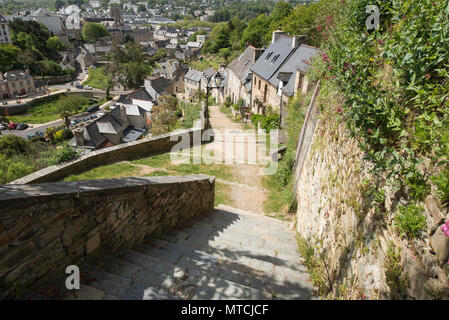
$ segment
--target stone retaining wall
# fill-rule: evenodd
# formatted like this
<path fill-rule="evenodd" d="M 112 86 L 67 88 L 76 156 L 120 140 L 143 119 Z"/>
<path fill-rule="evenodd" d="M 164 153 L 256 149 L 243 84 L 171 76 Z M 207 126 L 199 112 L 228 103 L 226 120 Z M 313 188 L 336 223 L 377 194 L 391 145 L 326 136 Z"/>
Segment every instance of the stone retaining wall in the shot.
<path fill-rule="evenodd" d="M 433 190 L 421 204 L 426 219 L 427 227 L 419 239 L 408 240 L 399 234 L 395 227 L 394 218 L 403 199 L 399 194 L 394 194 L 388 186 L 384 186 L 385 201 L 378 204 L 370 192 L 374 179 L 369 173 L 370 163 L 363 160 L 363 154 L 356 141 L 348 136 L 346 126 L 337 122 L 334 111 L 327 105 L 328 101 L 319 101 L 325 108 L 313 134 L 310 147 L 304 156 L 305 160 L 297 180 L 297 231 L 300 236 L 309 240 L 309 245 L 314 248 L 317 260 L 329 270 L 321 272 L 324 279 L 329 273 L 330 281 L 333 287 L 332 297 L 342 297 L 348 299 L 366 298 L 373 299 L 391 299 L 392 279 L 404 285 L 407 298 L 414 299 L 449 298 L 449 284 L 447 279 L 449 272 L 449 265 L 440 256 L 449 255 L 449 238 L 441 238 L 439 228 L 444 221 L 449 219 L 449 211 L 442 207 Z M 394 264 L 398 273 L 390 273 L 392 247 L 401 257 Z"/>
<path fill-rule="evenodd" d="M 27 185 L 0 185 L 0 298 L 5 297 L 19 287 L 25 288 L 34 283 L 44 281 L 63 273 L 66 266 L 84 261 L 105 253 L 114 253 L 120 248 L 129 248 L 138 243 L 146 236 L 159 233 L 163 230 L 195 216 L 209 213 L 214 207 L 214 177 L 202 175 L 143 178 L 126 178 L 86 181 L 50 183 Z"/>

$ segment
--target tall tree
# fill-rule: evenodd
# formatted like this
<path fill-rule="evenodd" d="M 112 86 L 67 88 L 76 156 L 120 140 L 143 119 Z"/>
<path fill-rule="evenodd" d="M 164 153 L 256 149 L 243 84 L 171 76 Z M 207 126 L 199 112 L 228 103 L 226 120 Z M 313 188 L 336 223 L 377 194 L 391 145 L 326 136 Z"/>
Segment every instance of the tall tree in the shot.
<path fill-rule="evenodd" d="M 7 45 L 0 45 L 0 72 L 4 72 L 9 71 L 16 65 L 18 61 L 17 57 L 20 53 L 20 49 L 19 48 L 15 46 L 10 44 L 5 44 Z"/>
<path fill-rule="evenodd" d="M 67 129 L 70 129 L 70 120 L 72 116 L 76 114 L 80 107 L 81 106 L 86 103 L 86 99 L 84 97 L 76 95 L 68 95 L 70 96 L 65 96 L 59 99 L 57 106 L 57 110 L 60 116 L 64 121 L 65 125 Z"/>
<path fill-rule="evenodd" d="M 82 36 L 85 41 L 89 43 L 93 43 L 95 44 L 100 38 L 105 37 L 109 35 L 109 33 L 106 28 L 102 25 L 98 23 L 86 22 L 88 23 L 85 23 L 82 29 Z"/>
<path fill-rule="evenodd" d="M 159 98 L 159 103 L 152 108 L 152 116 L 153 120 L 152 135 L 158 135 L 170 132 L 177 120 L 176 112 L 178 108 L 178 102 L 176 98 L 171 96 L 163 96 Z"/>
<path fill-rule="evenodd" d="M 247 43 L 256 47 L 264 47 L 267 42 L 266 36 L 270 29 L 270 25 L 271 21 L 270 17 L 266 16 L 265 14 L 261 14 L 256 18 L 250 20 L 242 35 L 242 43 L 245 44 Z"/>

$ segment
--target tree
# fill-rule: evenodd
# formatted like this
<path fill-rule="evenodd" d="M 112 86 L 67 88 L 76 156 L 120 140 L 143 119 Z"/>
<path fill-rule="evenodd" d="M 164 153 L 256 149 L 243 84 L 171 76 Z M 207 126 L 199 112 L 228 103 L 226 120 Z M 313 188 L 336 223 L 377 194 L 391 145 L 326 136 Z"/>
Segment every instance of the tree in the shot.
<path fill-rule="evenodd" d="M 82 29 L 82 36 L 85 41 L 89 43 L 93 43 L 95 44 L 100 38 L 104 37 L 109 36 L 109 33 L 106 28 L 102 25 L 98 23 L 86 22 L 88 23 L 85 23 Z"/>
<path fill-rule="evenodd" d="M 178 101 L 175 97 L 169 96 L 163 96 L 159 98 L 159 103 L 152 108 L 152 112 L 153 124 L 152 131 L 153 135 L 158 135 L 170 132 L 174 125 L 177 121 L 176 113 L 178 109 Z"/>
<path fill-rule="evenodd" d="M 56 0 L 55 3 L 55 9 L 59 10 L 60 9 L 64 7 L 65 6 L 65 2 L 62 0 Z"/>
<path fill-rule="evenodd" d="M 4 72 L 12 70 L 14 67 L 18 62 L 18 58 L 17 58 L 20 52 L 19 48 L 13 45 L 9 44 L 4 44 L 6 45 L 0 45 L 0 72 Z"/>
<path fill-rule="evenodd" d="M 57 110 L 59 114 L 64 121 L 66 127 L 69 131 L 70 125 L 70 120 L 73 115 L 75 115 L 80 108 L 80 106 L 84 104 L 86 100 L 84 97 L 80 96 L 72 95 L 68 95 L 70 96 L 65 96 L 59 99 L 57 107 Z"/>
<path fill-rule="evenodd" d="M 247 44 L 252 45 L 259 48 L 265 46 L 266 42 L 266 36 L 270 29 L 271 19 L 267 16 L 265 14 L 261 14 L 256 18 L 250 20 L 242 35 L 242 44 Z"/>
<path fill-rule="evenodd" d="M 47 41 L 47 49 L 53 52 L 61 51 L 65 49 L 65 47 L 63 43 L 61 42 L 57 36 L 52 36 L 54 37 L 50 37 Z"/>

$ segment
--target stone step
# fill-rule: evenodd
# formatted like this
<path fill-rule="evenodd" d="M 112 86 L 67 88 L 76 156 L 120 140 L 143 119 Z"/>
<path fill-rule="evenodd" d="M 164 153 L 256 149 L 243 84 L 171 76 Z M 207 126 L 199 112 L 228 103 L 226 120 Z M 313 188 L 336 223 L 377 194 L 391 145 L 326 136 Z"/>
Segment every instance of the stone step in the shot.
<path fill-rule="evenodd" d="M 192 226 L 199 222 L 208 224 L 212 228 L 220 230 L 233 231 L 240 232 L 269 237 L 269 238 L 282 243 L 286 243 L 294 245 L 296 244 L 295 234 L 291 232 L 281 231 L 273 231 L 269 230 L 269 228 L 256 225 L 240 225 L 237 223 L 232 223 L 230 224 L 226 222 L 217 221 L 217 219 L 206 217 L 203 218 L 196 218 L 192 219 L 193 223 L 191 224 Z"/>
<path fill-rule="evenodd" d="M 213 243 L 224 244 L 226 248 L 233 248 L 240 251 L 240 254 L 254 257 L 254 258 L 277 264 L 285 265 L 289 267 L 300 271 L 304 269 L 303 265 L 301 263 L 302 260 L 297 252 L 295 257 L 288 249 L 286 254 L 284 250 L 277 249 L 263 248 L 263 239 L 258 243 L 253 242 L 239 241 L 228 236 L 224 237 L 220 235 L 214 236 L 203 236 L 199 235 L 191 236 L 192 232 L 178 231 L 169 230 L 161 236 L 161 239 L 174 243 L 186 244 L 190 247 L 195 248 L 202 251 Z"/>
<path fill-rule="evenodd" d="M 271 280 L 265 283 L 270 286 L 272 290 L 282 293 L 278 296 L 287 296 L 281 292 L 288 292 L 291 299 L 304 299 L 308 297 L 310 284 L 308 275 L 304 266 L 299 263 L 295 266 L 298 270 L 294 270 L 277 261 L 279 266 L 269 262 L 250 257 L 250 250 L 246 251 L 238 251 L 234 248 L 226 244 L 215 241 L 210 241 L 206 244 L 202 244 L 187 241 L 177 238 L 171 238 L 176 245 L 181 244 L 197 250 L 201 250 L 223 260 L 229 260 L 244 267 L 261 271 L 265 276 Z M 277 269 L 282 273 L 276 275 Z M 282 288 L 287 285 L 286 289 Z"/>
<path fill-rule="evenodd" d="M 219 210 L 215 210 L 206 215 L 205 219 L 212 219 L 216 221 L 216 222 L 232 224 L 237 224 L 241 226 L 259 226 L 271 231 L 282 232 L 286 232 L 294 234 L 292 231 L 289 231 L 287 225 L 278 223 L 273 221 L 266 221 L 262 215 L 260 218 L 238 214 L 232 213 L 227 211 Z M 271 220 L 276 220 L 275 218 Z"/>
<path fill-rule="evenodd" d="M 192 233 L 196 235 L 200 234 L 201 236 L 205 236 L 206 234 L 213 235 L 217 235 L 221 238 L 230 239 L 241 241 L 244 241 L 251 245 L 251 243 L 262 243 L 262 247 L 274 250 L 288 254 L 292 252 L 295 253 L 297 252 L 297 246 L 295 240 L 290 238 L 288 242 L 282 242 L 273 236 L 268 234 L 263 235 L 257 234 L 252 233 L 250 229 L 245 230 L 243 229 L 228 228 L 223 230 L 223 229 L 216 228 L 212 225 L 207 223 L 198 221 L 194 223 L 191 227 L 186 230 L 191 229 Z"/>
<path fill-rule="evenodd" d="M 264 223 L 276 228 L 280 228 L 280 229 L 289 231 L 290 232 L 294 232 L 289 230 L 290 222 L 274 218 L 263 214 L 232 207 L 225 205 L 221 204 L 214 208 L 214 210 L 210 213 L 213 215 L 218 213 L 220 218 L 224 216 L 233 217 L 237 216 L 244 220 L 251 220 L 255 222 Z"/>
<path fill-rule="evenodd" d="M 227 299 L 231 298 L 238 299 L 261 299 L 262 295 L 259 290 L 240 284 L 218 276 L 211 271 L 211 274 L 199 271 L 199 266 L 190 265 L 191 269 L 186 268 L 184 276 L 187 277 L 187 280 L 177 279 L 180 287 L 195 287 L 195 293 L 188 298 L 195 299 Z M 138 246 L 140 252 L 169 263 L 175 261 L 177 264 L 181 260 L 178 253 L 171 252 L 167 255 L 168 250 L 163 250 L 144 244 Z M 161 254 L 163 251 L 165 254 Z"/>
<path fill-rule="evenodd" d="M 206 274 L 212 277 L 219 277 L 260 290 L 264 289 L 266 282 L 261 271 L 247 267 L 243 265 L 235 263 L 227 259 L 221 259 L 207 253 L 185 246 L 179 244 L 175 244 L 158 239 L 147 239 L 145 243 L 160 250 L 174 252 L 182 254 L 182 256 L 177 263 L 180 267 L 185 268 L 187 275 L 195 277 L 201 274 Z"/>
<path fill-rule="evenodd" d="M 106 295 L 116 297 L 121 297 L 126 291 L 131 284 L 131 279 L 126 278 L 121 276 L 109 273 L 95 266 L 90 265 L 86 264 L 87 265 L 80 266 L 80 279 L 81 283 L 95 288 L 101 291 Z"/>

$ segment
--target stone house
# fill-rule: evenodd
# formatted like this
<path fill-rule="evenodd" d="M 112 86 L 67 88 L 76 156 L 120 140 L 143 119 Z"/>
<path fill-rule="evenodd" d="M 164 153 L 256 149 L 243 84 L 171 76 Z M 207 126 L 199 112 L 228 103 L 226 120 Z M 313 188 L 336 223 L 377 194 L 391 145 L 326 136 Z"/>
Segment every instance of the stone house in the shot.
<path fill-rule="evenodd" d="M 224 104 L 226 95 L 225 93 L 225 89 L 227 86 L 228 77 L 228 73 L 224 66 L 221 66 L 217 72 L 213 75 L 211 80 L 210 81 L 209 86 L 213 88 L 211 89 L 210 93 L 211 95 L 215 100 L 217 104 Z M 217 83 L 213 78 L 217 77 L 217 75 L 220 80 L 220 83 Z"/>
<path fill-rule="evenodd" d="M 199 71 L 195 69 L 190 69 L 184 77 L 184 84 L 185 92 L 189 98 L 191 98 L 201 90 L 201 81 L 203 77 L 203 72 Z"/>
<path fill-rule="evenodd" d="M 208 85 L 213 86 L 215 86 L 215 84 L 210 84 L 210 81 L 213 75 L 217 72 L 214 68 L 210 67 L 209 68 L 203 71 L 201 81 L 201 89 L 205 94 L 206 92 L 206 88 Z"/>
<path fill-rule="evenodd" d="M 76 126 L 73 131 L 74 137 L 70 140 L 69 144 L 76 147 L 91 149 L 100 149 L 120 144 L 137 140 L 145 133 L 147 128 L 146 113 L 142 108 L 135 106 L 117 105 L 109 110 L 105 110 L 103 115 L 96 119 L 82 123 Z"/>
<path fill-rule="evenodd" d="M 235 104 L 239 99 L 243 100 L 245 106 L 251 106 L 251 95 L 252 75 L 251 68 L 263 52 L 264 49 L 259 49 L 249 45 L 240 55 L 229 64 L 227 70 L 228 76 L 225 91 L 226 96 L 230 97 L 233 104 Z"/>
<path fill-rule="evenodd" d="M 2 98 L 9 98 L 14 96 L 28 94 L 37 92 L 36 90 L 33 77 L 30 75 L 28 70 L 25 71 L 21 70 L 16 70 L 14 71 L 9 71 L 0 76 L 0 85 L 1 83 L 0 93 Z"/>
<path fill-rule="evenodd" d="M 280 101 L 282 96 L 283 109 L 285 112 L 288 99 L 296 94 L 299 90 L 303 91 L 302 88 L 307 81 L 305 77 L 309 61 L 318 53 L 319 49 L 303 44 L 306 41 L 304 36 L 297 36 L 291 37 L 287 36 L 285 32 L 278 30 L 273 32 L 272 42 L 250 69 L 253 74 L 252 83 L 252 95 L 251 100 L 252 112 L 260 114 L 265 114 L 270 106 L 274 110 L 279 110 Z M 283 85 L 280 91 L 280 81 Z"/>

